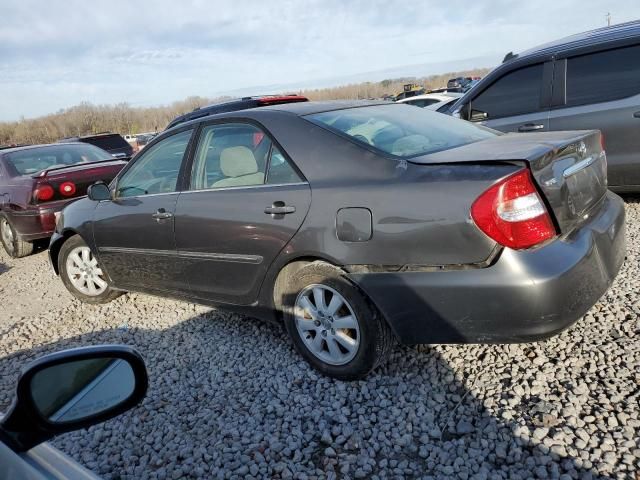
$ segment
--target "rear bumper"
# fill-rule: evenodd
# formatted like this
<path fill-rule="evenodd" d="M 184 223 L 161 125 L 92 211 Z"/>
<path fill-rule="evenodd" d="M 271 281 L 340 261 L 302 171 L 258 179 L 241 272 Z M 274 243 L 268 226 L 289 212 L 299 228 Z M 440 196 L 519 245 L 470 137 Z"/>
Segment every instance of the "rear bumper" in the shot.
<path fill-rule="evenodd" d="M 20 238 L 25 241 L 30 241 L 50 237 L 53 233 L 55 229 L 56 219 L 56 213 L 61 211 L 69 202 L 68 200 L 57 202 L 51 202 L 45 206 L 19 211 L 7 211 L 10 220 Z"/>
<path fill-rule="evenodd" d="M 609 191 L 588 222 L 565 238 L 556 240 L 538 249 L 527 251 L 504 250 L 496 262 L 491 267 L 453 271 L 350 274 L 351 278 L 367 293 L 384 315 L 400 342 L 407 344 L 434 343 L 519 343 L 547 338 L 568 327 L 585 314 L 608 289 L 623 263 L 626 252 L 624 203 L 617 195 Z"/>

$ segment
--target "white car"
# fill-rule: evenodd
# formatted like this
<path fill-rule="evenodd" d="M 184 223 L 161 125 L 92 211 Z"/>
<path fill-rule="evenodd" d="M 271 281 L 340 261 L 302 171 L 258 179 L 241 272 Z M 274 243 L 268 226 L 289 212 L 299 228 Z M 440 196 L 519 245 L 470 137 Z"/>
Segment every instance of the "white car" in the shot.
<path fill-rule="evenodd" d="M 397 103 L 404 103 L 423 108 L 427 108 L 431 110 L 437 110 L 444 105 L 446 105 L 462 96 L 462 93 L 448 92 L 443 93 L 429 93 L 406 98 L 398 101 Z"/>

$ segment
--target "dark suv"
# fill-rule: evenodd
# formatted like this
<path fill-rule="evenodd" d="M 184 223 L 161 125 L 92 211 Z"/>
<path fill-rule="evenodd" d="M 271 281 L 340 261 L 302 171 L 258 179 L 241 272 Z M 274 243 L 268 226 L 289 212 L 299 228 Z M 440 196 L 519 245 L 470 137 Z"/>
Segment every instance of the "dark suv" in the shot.
<path fill-rule="evenodd" d="M 78 137 L 66 138 L 58 141 L 63 143 L 76 142 L 89 143 L 106 151 L 116 158 L 130 158 L 134 153 L 131 145 L 120 135 L 116 133 L 106 132 Z"/>
<path fill-rule="evenodd" d="M 609 166 L 608 176 L 610 187 L 617 191 L 640 191 L 640 185 L 640 88 L 640 20 L 578 34 L 517 54 L 508 54 L 502 64 L 489 74 L 452 106 L 450 112 L 461 118 L 507 132 L 516 132 L 600 129 L 603 135 Z"/>

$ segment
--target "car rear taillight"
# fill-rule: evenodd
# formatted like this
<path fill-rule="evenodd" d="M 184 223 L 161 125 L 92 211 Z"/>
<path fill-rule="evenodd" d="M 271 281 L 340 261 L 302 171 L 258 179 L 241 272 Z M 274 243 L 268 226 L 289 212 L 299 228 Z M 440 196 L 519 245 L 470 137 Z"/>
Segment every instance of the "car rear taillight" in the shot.
<path fill-rule="evenodd" d="M 545 206 L 536 189 L 529 171 L 525 169 L 509 176 L 487 190 L 474 202 L 471 208 L 471 215 L 476 224 L 482 231 L 501 245 L 515 249 L 521 249 L 534 246 L 554 237 L 556 232 L 553 222 Z"/>
<path fill-rule="evenodd" d="M 74 195 L 76 191 L 76 186 L 73 182 L 69 181 L 65 181 L 67 182 L 63 182 L 59 187 L 59 190 L 62 195 L 68 197 Z"/>
<path fill-rule="evenodd" d="M 288 103 L 307 102 L 309 98 L 299 95 L 287 95 L 277 96 L 268 96 L 257 99 L 257 104 L 261 106 L 274 105 Z"/>
<path fill-rule="evenodd" d="M 55 193 L 53 187 L 47 184 L 39 184 L 34 191 L 34 198 L 38 201 L 47 201 L 52 199 Z"/>

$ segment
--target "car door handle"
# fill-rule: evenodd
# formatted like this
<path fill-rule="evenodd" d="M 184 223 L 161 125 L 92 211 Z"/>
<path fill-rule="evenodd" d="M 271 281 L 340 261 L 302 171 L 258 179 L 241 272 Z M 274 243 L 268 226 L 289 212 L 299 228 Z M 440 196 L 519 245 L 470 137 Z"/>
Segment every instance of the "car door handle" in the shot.
<path fill-rule="evenodd" d="M 636 112 L 633 114 L 634 118 L 640 118 L 640 111 Z"/>
<path fill-rule="evenodd" d="M 264 213 L 266 214 L 277 215 L 290 214 L 295 212 L 296 210 L 294 206 L 280 205 L 281 202 L 275 202 L 273 206 L 264 208 Z"/>
<path fill-rule="evenodd" d="M 159 208 L 156 213 L 152 214 L 152 217 L 157 220 L 161 220 L 166 219 L 173 217 L 173 214 L 169 212 L 166 212 L 163 208 Z"/>
<path fill-rule="evenodd" d="M 530 124 L 525 124 L 520 126 L 518 129 L 519 132 L 529 132 L 534 131 L 541 130 L 544 128 L 544 124 L 536 124 L 528 123 Z"/>

